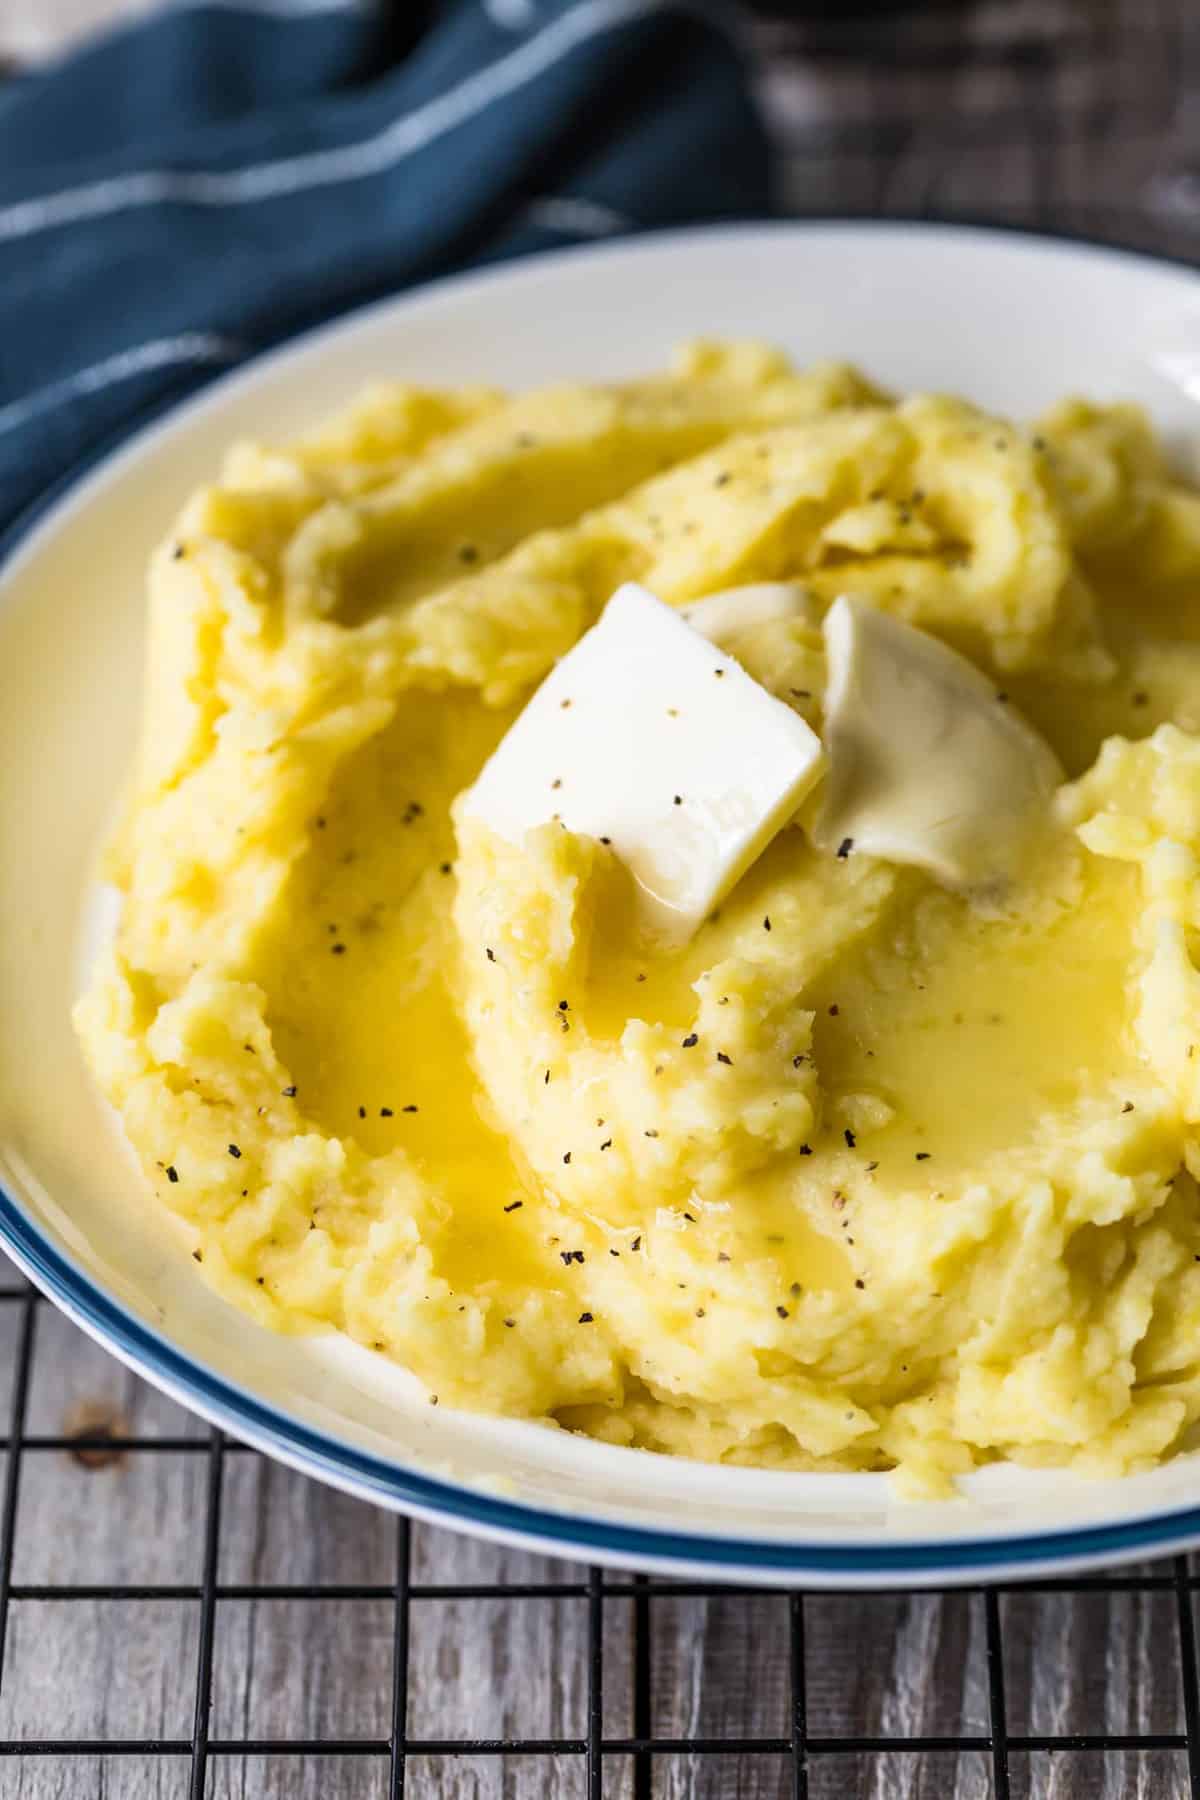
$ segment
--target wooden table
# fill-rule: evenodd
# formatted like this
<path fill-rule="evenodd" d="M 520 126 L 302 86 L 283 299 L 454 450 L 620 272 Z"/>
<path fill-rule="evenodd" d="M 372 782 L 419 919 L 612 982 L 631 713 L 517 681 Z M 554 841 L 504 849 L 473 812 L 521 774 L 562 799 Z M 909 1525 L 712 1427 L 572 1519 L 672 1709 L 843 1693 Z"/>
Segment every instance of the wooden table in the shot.
<path fill-rule="evenodd" d="M 970 7 L 917 11 L 889 24 L 758 25 L 759 84 L 779 143 L 784 200 L 794 210 L 966 214 L 1087 231 L 1191 256 L 1200 250 L 1200 9 L 1193 0 L 998 0 Z M 213 1463 L 206 1427 L 126 1373 L 48 1306 L 37 1305 L 25 1432 L 50 1437 L 104 1424 L 176 1446 L 105 1454 L 26 1448 L 20 1470 L 0 1739 L 191 1736 L 206 1512 Z M 1184 1733 L 1179 1629 L 1191 1606 L 1169 1565 L 1079 1592 L 1015 1591 L 994 1602 L 991 1667 L 985 1596 L 808 1597 L 803 1604 L 806 1730 L 817 1741 L 838 1737 L 988 1737 L 998 1675 L 1003 1677 L 1008 1735 Z M 393 1519 L 233 1446 L 221 1455 L 220 1597 L 214 1611 L 212 1738 L 385 1738 L 390 1730 L 397 1528 Z M 407 1727 L 410 1738 L 586 1736 L 589 1609 L 586 1594 L 497 1599 L 420 1597 L 420 1586 L 573 1585 L 587 1578 L 566 1566 L 417 1526 L 411 1536 Z M 604 1605 L 604 1735 L 790 1737 L 794 1614 L 785 1595 L 635 1595 L 619 1577 Z M 1011 1752 L 1011 1793 L 1055 1800 L 1171 1800 L 1190 1791 L 1182 1750 L 1034 1753 Z M 812 1796 L 978 1800 L 993 1792 L 993 1754 L 980 1750 L 811 1758 Z M 149 1755 L 108 1762 L 75 1758 L 0 1761 L 3 1800 L 173 1800 L 188 1793 L 188 1759 Z M 361 1800 L 386 1793 L 386 1759 L 218 1756 L 208 1768 L 209 1800 Z M 779 1754 L 714 1758 L 682 1754 L 606 1765 L 605 1796 L 782 1796 L 794 1791 L 789 1758 Z M 413 1758 L 407 1791 L 425 1797 L 585 1795 L 584 1760 Z M 115 7 L 114 0 L 1 0 L 0 57 L 36 57 Z M 0 1303 L 0 1419 L 7 1418 L 24 1302 Z M 333 1599 L 238 1598 L 237 1588 L 336 1584 L 351 1591 Z M 127 1598 L 46 1598 L 48 1588 L 130 1586 Z M 161 1584 L 182 1591 L 172 1598 L 138 1592 Z"/>

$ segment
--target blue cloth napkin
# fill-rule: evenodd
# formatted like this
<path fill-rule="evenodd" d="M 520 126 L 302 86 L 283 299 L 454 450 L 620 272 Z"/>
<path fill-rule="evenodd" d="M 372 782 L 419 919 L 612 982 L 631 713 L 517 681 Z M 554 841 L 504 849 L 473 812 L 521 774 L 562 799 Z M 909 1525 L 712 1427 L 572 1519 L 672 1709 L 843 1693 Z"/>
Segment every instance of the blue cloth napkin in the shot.
<path fill-rule="evenodd" d="M 718 0 L 453 0 L 425 7 L 412 0 L 185 0 L 93 42 L 63 61 L 0 91 L 0 532 L 58 478 L 153 411 L 260 349 L 349 306 L 457 268 L 545 247 L 662 225 L 763 213 L 769 206 L 767 145 L 747 90 L 733 17 Z"/>

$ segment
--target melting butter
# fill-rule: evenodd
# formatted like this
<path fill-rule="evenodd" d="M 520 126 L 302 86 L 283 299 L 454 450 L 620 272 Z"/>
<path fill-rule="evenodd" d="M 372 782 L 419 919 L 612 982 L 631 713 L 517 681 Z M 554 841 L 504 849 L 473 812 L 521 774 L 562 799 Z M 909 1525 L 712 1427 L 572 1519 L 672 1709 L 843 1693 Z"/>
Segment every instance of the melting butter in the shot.
<path fill-rule="evenodd" d="M 789 582 L 762 582 L 717 591 L 680 609 L 682 615 L 694 629 L 722 648 L 733 652 L 737 640 L 747 631 L 765 624 L 796 619 L 815 621 L 813 602 L 808 592 L 801 584 Z"/>
<path fill-rule="evenodd" d="M 824 800 L 815 833 L 819 846 L 837 851 L 847 845 L 885 860 L 919 866 L 952 887 L 982 889 L 1011 877 L 1049 821 L 1051 795 L 1064 776 L 1051 749 L 976 666 L 936 639 L 854 596 L 841 596 L 829 610 L 824 625 L 827 662 L 824 743 L 829 757 Z"/>

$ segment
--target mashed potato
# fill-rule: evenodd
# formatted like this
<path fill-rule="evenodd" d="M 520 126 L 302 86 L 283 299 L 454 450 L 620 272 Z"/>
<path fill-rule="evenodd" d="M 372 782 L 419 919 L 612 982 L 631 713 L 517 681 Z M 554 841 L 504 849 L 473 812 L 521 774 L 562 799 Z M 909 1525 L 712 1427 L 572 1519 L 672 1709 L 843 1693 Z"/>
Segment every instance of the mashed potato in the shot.
<path fill-rule="evenodd" d="M 553 1421 L 612 1441 L 708 1459 L 808 1469 L 892 1469 L 927 1492 L 989 1458 L 1117 1472 L 1150 1464 L 1180 1446 L 1200 1410 L 1200 1050 L 1200 888 L 1200 498 L 1176 485 L 1138 412 L 1071 401 L 1028 430 L 944 397 L 893 400 L 844 367 L 797 372 L 768 349 L 700 343 L 652 380 L 520 395 L 381 386 L 320 432 L 285 449 L 240 445 L 152 560 L 147 707 L 133 794 L 107 866 L 125 896 L 120 929 L 77 1012 L 85 1050 L 159 1197 L 181 1217 L 205 1275 L 264 1322 L 291 1332 L 336 1328 L 412 1368 L 444 1403 Z M 629 578 L 675 605 L 742 582 L 800 579 L 822 609 L 847 587 L 966 653 L 1049 740 L 1070 777 L 1055 799 L 1056 827 L 1001 904 L 982 910 L 911 867 L 818 852 L 802 824 L 784 830 L 685 947 L 656 952 L 637 938 L 627 873 L 601 842 L 547 826 L 514 850 L 454 806 L 539 680 Z M 810 622 L 775 618 L 741 634 L 737 654 L 751 674 L 821 731 L 822 637 Z"/>

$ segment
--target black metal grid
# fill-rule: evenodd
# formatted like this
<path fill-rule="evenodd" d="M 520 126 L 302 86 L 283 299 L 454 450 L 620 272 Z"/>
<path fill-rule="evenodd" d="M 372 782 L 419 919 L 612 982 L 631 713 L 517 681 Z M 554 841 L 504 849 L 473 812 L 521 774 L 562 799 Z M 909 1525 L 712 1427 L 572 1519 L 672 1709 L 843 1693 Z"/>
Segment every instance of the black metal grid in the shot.
<path fill-rule="evenodd" d="M 10 1607 L 16 1601 L 198 1601 L 194 1651 L 194 1708 L 190 1735 L 169 1738 L 11 1737 L 0 1739 L 0 1793 L 5 1790 L 4 1763 L 9 1758 L 171 1758 L 187 1765 L 189 1800 L 206 1800 L 214 1767 L 222 1758 L 298 1757 L 315 1754 L 374 1759 L 381 1772 L 381 1791 L 397 1799 L 413 1787 L 408 1759 L 529 1756 L 582 1762 L 588 1800 L 602 1800 L 608 1770 L 623 1760 L 632 1774 L 626 1791 L 643 1800 L 655 1793 L 655 1762 L 671 1755 L 786 1758 L 793 1800 L 808 1796 L 816 1765 L 878 1753 L 909 1756 L 979 1754 L 987 1761 L 991 1794 L 1002 1800 L 1016 1792 L 1010 1760 L 1017 1752 L 1045 1752 L 1084 1759 L 1091 1765 L 1079 1792 L 1094 1793 L 1095 1759 L 1127 1752 L 1179 1752 L 1176 1793 L 1200 1797 L 1200 1695 L 1192 1601 L 1200 1581 L 1183 1556 L 1145 1570 L 966 1589 L 982 1600 L 985 1621 L 989 1728 L 983 1732 L 941 1735 L 815 1734 L 810 1728 L 804 1592 L 787 1595 L 790 1687 L 788 1732 L 770 1736 L 661 1736 L 652 1730 L 652 1633 L 656 1600 L 753 1594 L 757 1589 L 585 1570 L 574 1579 L 544 1582 L 438 1583 L 415 1581 L 410 1574 L 410 1523 L 402 1516 L 395 1521 L 395 1573 L 392 1583 L 228 1583 L 218 1579 L 225 1459 L 259 1454 L 214 1428 L 199 1436 L 40 1434 L 26 1429 L 37 1313 L 45 1303 L 33 1289 L 11 1279 L 0 1287 L 0 1307 L 13 1310 L 17 1322 L 10 1419 L 0 1449 L 7 1454 L 0 1504 L 0 1696 Z M 1173 1596 L 1185 1728 L 1182 1732 L 1015 1734 L 1008 1726 L 1000 1595 L 1023 1590 L 1041 1593 L 1158 1593 Z M 207 1462 L 202 1568 L 199 1581 L 174 1584 L 95 1583 L 35 1584 L 14 1581 L 14 1547 L 23 1455 L 44 1450 L 106 1455 L 118 1450 L 191 1455 Z M 214 1624 L 218 1602 L 232 1600 L 374 1600 L 391 1604 L 390 1730 L 382 1737 L 287 1736 L 217 1737 L 211 1732 Z M 411 1609 L 450 1600 L 586 1601 L 586 1730 L 580 1735 L 556 1737 L 418 1737 L 409 1733 L 409 1645 Z M 630 1602 L 631 1734 L 604 1735 L 605 1603 Z"/>

